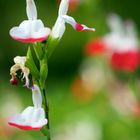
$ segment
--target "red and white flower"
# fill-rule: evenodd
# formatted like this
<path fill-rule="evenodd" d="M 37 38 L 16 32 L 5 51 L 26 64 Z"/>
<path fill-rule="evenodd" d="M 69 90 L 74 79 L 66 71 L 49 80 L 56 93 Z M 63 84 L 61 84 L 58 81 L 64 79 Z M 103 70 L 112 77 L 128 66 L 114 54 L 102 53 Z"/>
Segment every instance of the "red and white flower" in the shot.
<path fill-rule="evenodd" d="M 71 25 L 72 25 L 73 28 L 78 31 L 84 31 L 86 30 L 91 31 L 95 31 L 95 29 L 93 28 L 88 28 L 86 25 L 82 24 L 76 22 L 74 18 L 67 15 L 68 10 L 69 6 L 69 0 L 61 0 L 60 6 L 59 8 L 58 17 L 52 31 L 52 37 L 54 38 L 58 38 L 60 39 L 63 35 L 65 31 L 65 23 L 67 23 Z"/>
<path fill-rule="evenodd" d="M 40 130 L 43 126 L 47 124 L 48 121 L 47 120 L 45 117 L 45 112 L 43 108 L 41 107 L 42 105 L 42 97 L 39 87 L 36 85 L 34 85 L 32 89 L 32 97 L 34 106 L 30 106 L 25 109 L 21 114 L 18 114 L 14 116 L 9 120 L 8 124 L 15 127 L 19 128 L 23 130 Z"/>
<path fill-rule="evenodd" d="M 120 17 L 116 15 L 112 15 L 108 20 L 108 24 L 111 30 L 111 32 L 104 37 L 103 40 L 106 45 L 112 53 L 111 62 L 112 67 L 117 70 L 129 71 L 133 71 L 138 67 L 139 61 L 139 52 L 138 48 L 139 42 L 138 44 L 138 39 L 135 27 L 133 23 L 131 22 L 129 22 L 123 23 Z"/>
<path fill-rule="evenodd" d="M 15 39 L 16 40 L 23 42 L 35 42 L 42 41 L 47 39 L 51 31 L 50 28 L 48 28 L 44 27 L 44 26 L 43 22 L 39 19 L 37 19 L 37 10 L 35 5 L 34 0 L 26 0 L 27 5 L 26 8 L 26 9 L 28 20 L 24 20 L 18 27 L 13 27 L 10 31 L 10 33 L 11 37 Z"/>

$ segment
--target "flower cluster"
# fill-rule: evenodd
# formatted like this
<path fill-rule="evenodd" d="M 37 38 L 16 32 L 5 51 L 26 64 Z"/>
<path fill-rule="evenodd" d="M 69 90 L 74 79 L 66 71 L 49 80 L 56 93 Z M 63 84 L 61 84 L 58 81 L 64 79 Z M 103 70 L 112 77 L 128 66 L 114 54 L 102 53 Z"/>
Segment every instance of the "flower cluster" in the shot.
<path fill-rule="evenodd" d="M 108 21 L 107 19 L 110 32 L 106 34 L 102 37 L 99 37 L 88 42 L 85 47 L 86 58 L 82 62 L 80 69 L 80 74 L 76 78 L 76 79 L 72 84 L 72 91 L 73 95 L 81 101 L 92 101 L 96 98 L 93 97 L 103 94 L 110 100 L 110 104 L 115 111 L 120 115 L 131 115 L 138 116 L 140 108 L 139 107 L 139 98 L 138 100 L 139 92 L 139 78 L 140 58 L 139 41 L 136 28 L 133 22 L 131 21 L 124 22 L 119 16 L 113 14 L 113 15 L 109 16 Z"/>
<path fill-rule="evenodd" d="M 49 28 L 44 26 L 43 22 L 39 19 L 37 17 L 37 9 L 34 0 L 26 0 L 26 11 L 28 19 L 23 21 L 19 26 L 13 27 L 10 31 L 10 36 L 14 39 L 21 42 L 28 43 L 32 43 L 33 46 L 29 46 L 28 49 L 27 56 L 18 56 L 14 58 L 14 63 L 15 63 L 11 68 L 10 70 L 11 80 L 10 79 L 11 84 L 16 85 L 18 84 L 18 78 L 21 78 L 25 83 L 25 87 L 32 90 L 32 98 L 34 106 L 30 106 L 26 108 L 23 112 L 14 116 L 9 120 L 9 124 L 18 128 L 25 130 L 40 130 L 43 126 L 47 125 L 49 130 L 48 107 L 48 102 L 46 98 L 46 95 L 45 84 L 48 72 L 48 67 L 47 65 L 48 57 L 52 52 L 52 51 L 62 37 L 65 31 L 65 23 L 67 23 L 71 25 L 76 31 L 85 31 L 83 30 L 91 31 L 95 31 L 95 29 L 93 28 L 88 28 L 86 25 L 82 24 L 76 22 L 74 18 L 67 15 L 68 10 L 69 6 L 69 0 L 61 0 L 58 15 L 58 17 L 54 26 L 52 30 Z M 34 60 L 32 53 L 33 50 L 35 55 L 40 65 L 38 68 L 38 66 Z M 42 97 L 44 97 L 44 108 L 42 108 Z M 20 71 L 22 76 L 18 76 L 18 71 Z M 47 40 L 47 42 L 43 43 L 41 42 L 44 41 Z"/>

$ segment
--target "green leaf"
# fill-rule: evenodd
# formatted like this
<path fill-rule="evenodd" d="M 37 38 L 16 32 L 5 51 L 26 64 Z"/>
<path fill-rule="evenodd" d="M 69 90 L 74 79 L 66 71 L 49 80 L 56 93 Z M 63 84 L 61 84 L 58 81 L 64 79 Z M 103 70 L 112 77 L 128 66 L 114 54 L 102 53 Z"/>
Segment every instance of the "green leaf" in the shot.
<path fill-rule="evenodd" d="M 38 59 L 38 60 L 42 60 L 44 56 L 45 51 L 44 53 L 43 50 L 43 44 L 39 43 L 36 43 L 33 45 L 34 49 L 34 50 Z"/>
<path fill-rule="evenodd" d="M 50 36 L 47 42 L 46 52 L 47 56 L 48 59 L 50 57 L 57 46 L 59 42 L 59 41 L 58 37 L 57 39 L 55 39 Z"/>
<path fill-rule="evenodd" d="M 26 66 L 29 68 L 30 72 L 35 79 L 38 80 L 40 76 L 39 77 L 39 72 L 33 59 L 31 49 L 29 46 L 27 54 L 26 58 L 27 56 Z"/>
<path fill-rule="evenodd" d="M 45 84 L 48 73 L 48 68 L 47 61 L 48 60 L 44 59 L 40 61 L 40 84 L 42 89 L 43 89 Z"/>

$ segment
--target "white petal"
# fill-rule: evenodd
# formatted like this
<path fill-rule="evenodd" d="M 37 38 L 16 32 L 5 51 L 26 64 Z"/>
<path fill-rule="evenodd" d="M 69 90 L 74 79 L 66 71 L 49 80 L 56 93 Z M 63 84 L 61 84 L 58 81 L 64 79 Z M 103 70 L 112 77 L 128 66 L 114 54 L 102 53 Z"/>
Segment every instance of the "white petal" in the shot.
<path fill-rule="evenodd" d="M 69 4 L 69 0 L 61 0 L 61 2 L 59 8 L 59 16 L 64 15 L 66 15 L 68 11 Z"/>
<path fill-rule="evenodd" d="M 61 39 L 61 38 L 63 35 L 65 31 L 65 24 L 64 20 L 60 17 L 59 16 L 53 28 L 52 32 L 52 36 L 53 38 L 57 38 Z"/>
<path fill-rule="evenodd" d="M 28 106 L 30 107 L 28 107 L 21 113 L 21 117 L 22 119 L 21 118 L 22 123 L 24 123 L 25 124 L 26 122 L 29 126 L 29 124 L 32 120 L 31 116 L 32 116 L 34 111 L 34 107 Z"/>
<path fill-rule="evenodd" d="M 24 86 L 28 88 L 29 88 L 30 82 L 29 77 L 29 73 L 24 73 L 23 79 L 24 77 L 25 79 L 25 85 Z"/>
<path fill-rule="evenodd" d="M 15 64 L 19 64 L 20 66 L 24 66 L 26 61 L 26 57 L 24 56 L 16 56 L 14 59 Z"/>
<path fill-rule="evenodd" d="M 41 92 L 38 86 L 36 85 L 34 85 L 32 89 L 32 93 L 33 103 L 35 107 L 41 107 L 42 105 L 42 97 Z"/>
<path fill-rule="evenodd" d="M 118 16 L 119 15 L 113 14 L 109 16 L 107 20 L 108 25 L 110 28 L 112 33 L 113 32 L 114 32 L 118 34 L 124 34 L 125 30 L 125 26 L 122 21 L 122 19 Z"/>
<path fill-rule="evenodd" d="M 49 28 L 45 28 L 43 22 L 40 20 L 26 20 L 22 22 L 19 26 L 20 27 L 15 27 L 10 30 L 10 35 L 14 38 L 18 40 L 19 39 L 25 39 L 34 38 L 32 39 L 36 38 L 34 39 L 39 38 L 46 38 L 44 37 L 48 38 L 46 37 L 50 34 L 51 30 Z"/>
<path fill-rule="evenodd" d="M 66 15 L 63 15 L 62 17 L 65 21 L 66 22 L 71 25 L 72 25 L 72 26 L 74 29 L 77 23 L 74 18 Z"/>
<path fill-rule="evenodd" d="M 45 36 L 48 36 L 49 35 L 51 31 L 50 28 L 45 28 L 43 22 L 40 20 L 34 20 L 33 22 L 32 20 L 31 30 L 31 34 L 32 38 L 41 38 Z"/>
<path fill-rule="evenodd" d="M 19 26 L 20 27 L 13 27 L 10 31 L 10 35 L 14 38 L 24 38 L 25 39 L 31 37 L 31 21 L 26 20 L 22 22 Z"/>
<path fill-rule="evenodd" d="M 34 127 L 40 127 L 46 124 L 47 124 L 47 119 L 45 119 L 45 113 L 43 108 L 34 108 L 34 112 L 32 116 L 32 120 L 31 125 Z"/>
<path fill-rule="evenodd" d="M 32 20 L 37 19 L 37 11 L 36 6 L 34 2 L 34 0 L 26 0 L 27 5 L 26 8 L 27 16 L 29 20 Z"/>
<path fill-rule="evenodd" d="M 127 21 L 126 25 L 125 23 L 126 31 L 126 35 L 130 40 L 134 41 L 135 46 L 138 46 L 138 35 L 137 31 L 136 26 L 133 21 Z M 134 45 L 133 44 L 133 46 L 134 46 Z"/>
<path fill-rule="evenodd" d="M 51 31 L 50 28 L 43 28 L 41 29 L 37 32 L 32 34 L 32 37 L 35 38 L 45 38 L 46 36 L 46 39 L 49 35 Z"/>
<path fill-rule="evenodd" d="M 23 129 L 24 126 L 25 128 L 24 127 L 25 131 L 27 126 L 28 129 L 28 126 L 32 128 L 29 129 L 40 128 L 47 124 L 47 119 L 45 117 L 45 113 L 43 108 L 39 108 L 33 107 L 29 106 L 31 107 L 27 107 L 21 114 L 18 114 L 14 116 L 10 119 L 9 124 L 14 124 L 14 126 L 18 126 L 19 128 Z"/>
<path fill-rule="evenodd" d="M 44 28 L 44 25 L 42 21 L 40 20 L 33 20 L 31 23 L 31 32 L 34 33 L 35 31 L 35 33 L 39 31 L 40 29 Z"/>

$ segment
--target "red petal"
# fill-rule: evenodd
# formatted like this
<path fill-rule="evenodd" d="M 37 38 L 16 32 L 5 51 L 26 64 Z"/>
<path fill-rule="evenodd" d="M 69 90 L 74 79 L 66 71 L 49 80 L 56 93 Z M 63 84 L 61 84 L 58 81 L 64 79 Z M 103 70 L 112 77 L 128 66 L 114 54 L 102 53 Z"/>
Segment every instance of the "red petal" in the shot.
<path fill-rule="evenodd" d="M 139 61 L 139 53 L 137 52 L 131 52 L 133 51 L 129 52 L 131 51 L 123 53 L 115 52 L 113 54 L 111 60 L 112 67 L 117 70 L 129 71 L 133 71 L 138 67 Z"/>
<path fill-rule="evenodd" d="M 107 51 L 105 44 L 102 40 L 98 39 L 94 40 L 91 40 L 91 41 L 87 43 L 85 50 L 85 53 L 88 55 L 94 55 L 101 54 Z"/>
<path fill-rule="evenodd" d="M 19 38 L 13 37 L 14 39 L 20 41 L 21 42 L 28 43 L 32 43 L 46 40 L 48 37 L 49 36 L 44 36 L 46 37 L 36 38 L 29 38 L 23 39 L 25 38 Z"/>
<path fill-rule="evenodd" d="M 85 29 L 84 28 L 81 24 L 77 23 L 75 27 L 75 28 L 77 31 L 81 31 Z"/>
<path fill-rule="evenodd" d="M 10 122 L 7 123 L 10 125 L 16 127 L 23 130 L 40 130 L 41 128 L 42 127 L 38 127 L 26 126 L 17 124 Z"/>

